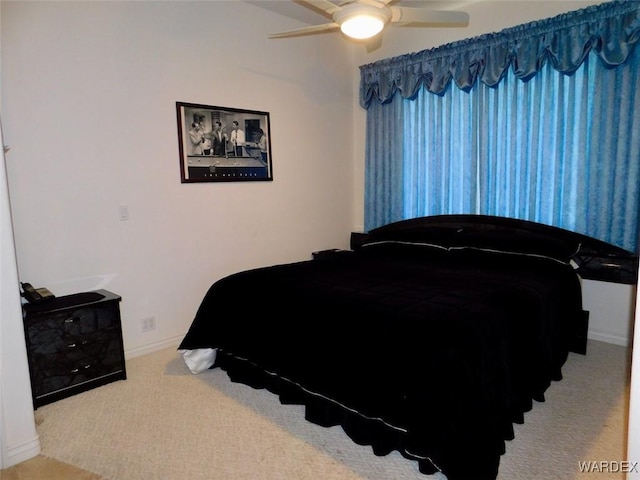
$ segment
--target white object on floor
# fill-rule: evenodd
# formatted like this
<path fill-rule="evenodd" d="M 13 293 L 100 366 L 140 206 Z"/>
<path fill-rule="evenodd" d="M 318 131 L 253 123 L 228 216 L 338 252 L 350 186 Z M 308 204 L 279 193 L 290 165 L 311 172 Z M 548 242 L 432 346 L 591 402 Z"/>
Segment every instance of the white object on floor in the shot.
<path fill-rule="evenodd" d="M 190 371 L 195 374 L 200 373 L 210 368 L 214 364 L 218 349 L 206 348 L 204 349 L 197 349 L 193 350 L 183 349 L 178 350 L 178 353 L 181 354 Z"/>

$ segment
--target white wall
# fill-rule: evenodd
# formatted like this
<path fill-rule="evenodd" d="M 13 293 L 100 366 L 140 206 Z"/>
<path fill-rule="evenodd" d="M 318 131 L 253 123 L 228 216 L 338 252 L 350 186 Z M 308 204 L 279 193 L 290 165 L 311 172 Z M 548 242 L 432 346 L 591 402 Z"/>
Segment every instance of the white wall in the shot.
<path fill-rule="evenodd" d="M 32 405 L 31 393 L 22 320 L 20 298 L 17 288 L 17 271 L 9 201 L 3 151 L 0 151 L 0 333 L 0 468 L 25 460 L 39 453 L 40 449 L 39 438 L 36 431 Z M 0 124 L 0 145 L 2 145 L 2 133 Z"/>
<path fill-rule="evenodd" d="M 245 268 L 310 258 L 312 250 L 347 246 L 352 219 L 352 78 L 355 73 L 341 38 L 329 36 L 311 41 L 266 41 L 267 34 L 274 29 L 291 27 L 291 20 L 240 2 L 2 2 L 2 36 L 4 43 L 3 113 L 6 141 L 13 147 L 8 167 L 15 221 L 15 232 L 21 280 L 51 289 L 57 295 L 101 287 L 121 295 L 125 349 L 130 357 L 159 342 L 175 341 L 185 332 L 206 289 L 215 279 Z M 180 184 L 175 101 L 258 110 L 270 112 L 274 181 L 270 182 Z M 148 317 L 156 317 L 157 331 L 142 334 L 139 322 Z M 119 206 L 128 205 L 131 220 L 119 221 Z"/>
<path fill-rule="evenodd" d="M 36 455 L 40 452 L 39 438 L 36 430 L 31 397 L 31 391 L 24 338 L 20 300 L 17 288 L 17 268 L 8 187 L 5 164 L 4 144 L 0 109 L 0 177 L 0 469 L 20 462 Z M 0 85 L 2 78 L 2 51 L 0 47 Z"/>
<path fill-rule="evenodd" d="M 589 330 L 588 337 L 592 339 L 625 346 L 631 346 L 633 338 L 633 329 L 636 295 L 636 285 L 628 285 L 586 280 L 582 281 L 583 296 L 583 308 L 589 311 Z"/>

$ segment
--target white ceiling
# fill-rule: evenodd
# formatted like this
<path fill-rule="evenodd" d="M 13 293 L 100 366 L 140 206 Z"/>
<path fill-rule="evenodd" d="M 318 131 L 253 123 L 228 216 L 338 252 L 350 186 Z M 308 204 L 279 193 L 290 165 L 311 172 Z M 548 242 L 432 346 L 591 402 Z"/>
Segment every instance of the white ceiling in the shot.
<path fill-rule="evenodd" d="M 248 3 L 253 5 L 304 23 L 311 25 L 325 23 L 332 19 L 323 12 L 299 0 L 244 0 Z M 470 4 L 479 2 L 483 0 L 397 0 L 391 3 L 396 6 L 419 7 L 431 8 L 437 10 L 447 10 L 462 9 Z M 333 3 L 340 4 L 346 2 L 338 0 L 329 0 Z M 512 1 L 526 1 L 524 0 L 509 0 Z"/>

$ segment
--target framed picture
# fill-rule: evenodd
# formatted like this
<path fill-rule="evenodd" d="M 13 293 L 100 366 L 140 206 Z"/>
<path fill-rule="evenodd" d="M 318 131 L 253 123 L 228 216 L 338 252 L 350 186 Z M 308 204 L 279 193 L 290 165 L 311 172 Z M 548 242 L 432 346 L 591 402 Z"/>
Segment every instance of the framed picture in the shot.
<path fill-rule="evenodd" d="M 176 102 L 181 180 L 182 183 L 247 181 L 273 181 L 272 159 L 270 141 L 270 113 L 243 109 Z"/>

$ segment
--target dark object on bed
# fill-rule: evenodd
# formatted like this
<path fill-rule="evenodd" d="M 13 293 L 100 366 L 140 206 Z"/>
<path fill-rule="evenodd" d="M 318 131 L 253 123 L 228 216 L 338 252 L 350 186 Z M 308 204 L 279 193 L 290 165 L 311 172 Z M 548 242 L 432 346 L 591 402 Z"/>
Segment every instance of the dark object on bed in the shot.
<path fill-rule="evenodd" d="M 216 366 L 226 370 L 231 379 L 278 394 L 282 403 L 305 404 L 306 419 L 323 426 L 340 425 L 355 443 L 370 445 L 377 456 L 397 450 L 408 459 L 416 460 L 422 473 L 441 471 L 450 479 L 494 479 L 497 475 L 500 457 L 505 451 L 505 441 L 514 438 L 513 423 L 522 423 L 534 400 L 544 402 L 544 393 L 552 381 L 562 379 L 561 369 L 570 351 L 585 351 L 587 314 L 583 311 L 579 278 L 570 262 L 580 250 L 585 238 L 564 235 L 567 231 L 516 220 L 482 216 L 448 217 L 430 217 L 399 222 L 369 232 L 355 251 L 321 256 L 313 260 L 250 270 L 225 277 L 211 285 L 179 350 L 217 349 Z M 463 220 L 465 224 L 451 228 L 451 222 Z"/>

